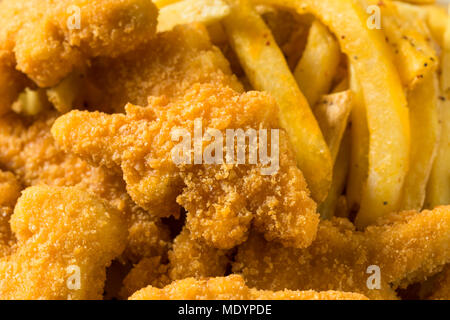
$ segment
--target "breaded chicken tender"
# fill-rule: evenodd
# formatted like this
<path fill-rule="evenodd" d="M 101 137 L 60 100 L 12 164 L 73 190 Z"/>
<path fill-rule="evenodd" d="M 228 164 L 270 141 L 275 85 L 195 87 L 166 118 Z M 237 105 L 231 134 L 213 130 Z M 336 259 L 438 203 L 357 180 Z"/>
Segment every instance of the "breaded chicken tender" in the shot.
<path fill-rule="evenodd" d="M 67 154 L 57 147 L 50 131 L 51 127 L 58 115 L 55 111 L 41 115 L 35 119 L 25 119 L 11 113 L 0 118 L 0 165 L 14 173 L 25 187 L 43 184 L 53 186 L 77 186 L 84 190 L 91 192 L 110 202 L 114 206 L 124 213 L 129 227 L 129 240 L 125 254 L 126 258 L 135 263 L 145 256 L 164 255 L 167 251 L 170 238 L 168 228 L 162 224 L 158 218 L 150 215 L 134 203 L 126 192 L 125 185 L 121 176 L 115 172 L 93 166 L 73 154 Z"/>
<path fill-rule="evenodd" d="M 187 210 L 186 226 L 192 238 L 201 240 L 210 245 L 222 249 L 229 249 L 245 241 L 251 224 L 263 233 L 268 240 L 277 240 L 288 246 L 307 247 L 314 238 L 319 220 L 315 203 L 311 198 L 302 173 L 297 167 L 285 132 L 279 128 L 278 108 L 273 98 L 266 93 L 252 92 L 240 95 L 231 89 L 208 85 L 196 85 L 182 97 L 172 103 L 163 98 L 152 98 L 147 108 L 128 105 L 125 114 L 108 115 L 103 113 L 74 111 L 59 118 L 52 128 L 53 135 L 60 146 L 65 150 L 108 168 L 122 168 L 128 192 L 136 203 L 151 212 L 171 215 L 170 204 L 177 202 Z M 279 170 L 270 175 L 262 175 L 263 164 L 209 164 L 195 165 L 182 162 L 177 165 L 173 159 L 173 149 L 179 144 L 172 139 L 173 129 L 184 129 L 193 137 L 195 123 L 201 123 L 203 128 L 214 128 L 223 133 L 228 129 L 279 129 Z M 206 150 L 208 143 L 204 140 L 202 151 Z M 226 154 L 225 143 L 222 152 Z"/>
<path fill-rule="evenodd" d="M 274 242 L 267 242 L 258 234 L 252 234 L 248 241 L 239 248 L 233 268 L 234 273 L 242 274 L 249 286 L 261 289 L 274 290 L 290 289 L 295 290 L 333 290 L 359 292 L 373 299 L 397 299 L 393 289 L 423 280 L 441 270 L 444 265 L 450 262 L 450 249 L 448 245 L 450 240 L 450 207 L 446 206 L 419 213 L 407 212 L 395 214 L 385 219 L 378 225 L 368 227 L 364 233 L 356 231 L 354 225 L 346 219 L 336 218 L 331 221 L 322 221 L 319 226 L 316 240 L 306 249 L 286 248 Z M 376 279 L 370 278 L 378 267 L 380 272 L 380 286 L 378 290 Z"/>
<path fill-rule="evenodd" d="M 174 240 L 172 248 L 169 252 L 169 275 L 172 280 L 178 280 L 191 277 L 200 278 L 224 276 L 230 261 L 227 255 L 229 251 L 214 248 L 200 241 L 192 239 L 188 229 L 184 228 L 182 231 Z"/>
<path fill-rule="evenodd" d="M 123 112 L 123 107 L 128 103 L 139 105 L 147 105 L 148 96 L 165 96 L 170 98 L 182 96 L 193 85 L 197 83 L 207 83 L 220 86 L 228 86 L 239 92 L 243 91 L 242 85 L 232 73 L 228 62 L 219 50 L 211 44 L 207 32 L 203 26 L 198 24 L 178 26 L 172 31 L 157 34 L 154 39 L 132 51 L 115 58 L 97 58 L 92 63 L 92 67 L 87 70 L 86 83 L 86 104 L 93 108 L 107 112 Z"/>
<path fill-rule="evenodd" d="M 203 278 L 224 276 L 227 270 L 227 267 L 231 265 L 231 261 L 227 255 L 229 251 L 214 248 L 198 240 L 191 239 L 188 229 L 184 228 L 180 234 L 173 241 L 172 248 L 169 252 L 169 264 L 161 264 L 161 257 L 144 258 L 131 270 L 124 280 L 122 289 L 120 293 L 121 298 L 126 299 L 135 292 L 150 285 L 158 288 L 162 288 L 174 280 L 179 280 L 192 277 L 197 278 Z"/>
<path fill-rule="evenodd" d="M 53 187 L 40 186 L 27 189 L 19 199 L 11 219 L 11 227 L 17 238 L 17 248 L 14 253 L 0 260 L 0 299 L 101 299 L 106 275 L 106 267 L 110 265 L 111 261 L 122 253 L 126 244 L 127 231 L 124 225 L 123 215 L 104 201 L 77 188 Z"/>
<path fill-rule="evenodd" d="M 55 85 L 71 72 L 74 68 L 86 66 L 90 59 L 96 57 L 114 57 L 132 50 L 153 37 L 156 31 L 157 17 L 157 9 L 151 0 L 40 0 L 5 0 L 0 3 L 0 69 L 3 73 L 0 77 L 0 113 L 4 113 L 10 106 L 19 92 L 23 89 L 23 78 L 17 70 L 25 74 L 40 87 L 47 87 Z"/>
<path fill-rule="evenodd" d="M 331 291 L 324 292 L 306 291 L 294 291 L 286 290 L 277 292 L 253 289 L 247 287 L 242 277 L 238 275 L 231 275 L 227 277 L 221 277 L 199 280 L 192 278 L 176 281 L 162 289 L 157 288 L 150 286 L 135 293 L 130 298 L 130 300 L 258 300 L 262 299 L 279 300 L 366 300 L 367 298 L 360 294 Z"/>
<path fill-rule="evenodd" d="M 10 253 L 15 240 L 10 228 L 10 218 L 14 209 L 16 202 L 20 195 L 21 187 L 19 183 L 13 174 L 9 172 L 0 171 L 0 258 Z"/>

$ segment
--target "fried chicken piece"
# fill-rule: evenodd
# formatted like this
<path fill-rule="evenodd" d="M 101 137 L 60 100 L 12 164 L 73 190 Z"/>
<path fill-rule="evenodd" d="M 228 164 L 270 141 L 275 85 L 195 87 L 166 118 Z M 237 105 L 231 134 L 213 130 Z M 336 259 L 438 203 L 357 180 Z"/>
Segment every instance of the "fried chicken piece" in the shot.
<path fill-rule="evenodd" d="M 106 277 L 106 267 L 110 265 L 111 261 L 122 253 L 126 244 L 126 230 L 122 214 L 102 200 L 77 188 L 37 186 L 26 189 L 18 201 L 11 219 L 11 227 L 17 238 L 17 250 L 12 254 L 0 259 L 0 299 L 102 299 L 104 282 Z M 70 276 L 76 277 L 79 270 L 79 289 L 75 290 L 78 281 Z"/>
<path fill-rule="evenodd" d="M 450 265 L 447 265 L 442 273 L 438 275 L 436 280 L 433 286 L 433 292 L 429 299 L 436 300 L 450 300 Z"/>
<path fill-rule="evenodd" d="M 49 0 L 5 0 L 0 3 L 0 22 L 2 26 L 0 33 L 0 69 L 9 68 L 8 74 L 14 75 L 14 69 L 20 70 L 41 87 L 54 86 L 75 68 L 85 66 L 92 57 L 114 57 L 132 50 L 153 37 L 156 31 L 157 18 L 158 10 L 151 0 L 61 0 L 57 1 Z M 6 91 L 4 84 L 0 82 L 0 87 Z M 0 96 L 4 95 L 2 89 Z"/>
<path fill-rule="evenodd" d="M 197 83 L 208 83 L 223 86 L 229 86 L 237 91 L 242 92 L 242 86 L 230 70 L 229 64 L 218 48 L 211 44 L 206 29 L 201 25 L 194 24 L 179 26 L 171 31 L 157 34 L 155 38 L 131 52 L 122 55 L 116 58 L 100 58 L 93 61 L 92 67 L 87 70 L 87 105 L 106 112 L 123 112 L 123 107 L 128 103 L 139 105 L 147 105 L 149 96 L 159 96 L 174 97 L 183 96 L 187 89 Z"/>
<path fill-rule="evenodd" d="M 242 277 L 238 275 L 231 275 L 227 277 L 221 277 L 199 280 L 192 278 L 176 281 L 162 289 L 157 288 L 150 286 L 135 293 L 130 298 L 130 300 L 258 300 L 262 299 L 275 300 L 363 300 L 367 298 L 360 294 L 331 291 L 324 292 L 306 291 L 292 291 L 286 290 L 277 292 L 252 289 L 247 287 Z"/>
<path fill-rule="evenodd" d="M 180 234 L 174 239 L 173 246 L 169 254 L 170 267 L 169 272 L 170 278 L 173 280 L 178 280 L 191 277 L 198 278 L 225 276 L 227 267 L 230 263 L 228 256 L 227 258 L 228 251 L 214 248 L 200 241 L 194 240 L 191 237 L 188 229 L 184 228 Z"/>
<path fill-rule="evenodd" d="M 120 292 L 119 297 L 124 300 L 131 296 L 135 292 L 150 285 L 157 288 L 162 288 L 170 283 L 171 281 L 168 275 L 168 266 L 161 263 L 161 257 L 152 257 L 150 258 L 143 258 L 139 263 L 134 266 L 125 278 L 123 282 L 123 286 Z"/>
<path fill-rule="evenodd" d="M 334 290 L 358 292 L 374 299 L 395 299 L 394 287 L 405 287 L 409 284 L 422 280 L 431 275 L 440 271 L 445 264 L 450 262 L 450 248 L 448 244 L 450 240 L 450 207 L 443 207 L 430 211 L 425 211 L 419 214 L 408 212 L 393 215 L 385 219 L 382 224 L 368 227 L 365 232 L 357 232 L 353 224 L 346 219 L 336 218 L 331 221 L 322 221 L 319 226 L 316 240 L 306 249 L 286 248 L 276 243 L 265 241 L 262 236 L 255 233 L 239 248 L 233 268 L 233 272 L 242 274 L 249 286 L 261 289 L 274 290 L 290 289 L 295 290 Z M 368 266 L 379 266 L 381 289 L 369 289 L 367 283 L 373 273 Z"/>
<path fill-rule="evenodd" d="M 184 228 L 182 231 L 174 240 L 172 248 L 169 252 L 169 264 L 161 264 L 161 257 L 144 258 L 130 271 L 124 281 L 120 296 L 123 300 L 127 298 L 137 291 L 150 285 L 158 288 L 162 288 L 174 280 L 179 280 L 191 277 L 197 278 L 202 278 L 224 276 L 230 263 L 227 250 L 222 250 L 211 247 L 200 241 L 191 239 L 188 229 Z"/>
<path fill-rule="evenodd" d="M 19 183 L 13 174 L 9 172 L 0 171 L 0 240 L 0 258 L 10 253 L 13 245 L 15 241 L 14 237 L 10 229 L 9 221 L 15 206 L 16 202 L 20 195 L 21 187 Z"/>
<path fill-rule="evenodd" d="M 170 238 L 168 228 L 161 223 L 160 219 L 150 215 L 134 203 L 126 192 L 125 185 L 122 178 L 115 172 L 92 166 L 85 161 L 72 154 L 67 154 L 57 147 L 50 131 L 51 127 L 58 115 L 55 111 L 41 116 L 35 119 L 24 119 L 12 113 L 0 118 L 0 165 L 14 173 L 25 187 L 43 184 L 54 186 L 76 186 L 95 194 L 108 201 L 125 215 L 129 229 L 129 241 L 124 255 L 126 259 L 136 263 L 143 257 L 166 254 Z"/>
<path fill-rule="evenodd" d="M 225 134 L 225 129 L 240 129 L 279 128 L 278 117 L 278 108 L 274 100 L 267 93 L 251 92 L 240 95 L 231 89 L 208 85 L 195 85 L 184 97 L 174 102 L 169 102 L 163 98 L 153 98 L 147 108 L 128 105 L 125 114 L 109 114 L 74 111 L 59 118 L 52 128 L 53 135 L 61 147 L 95 163 L 111 168 L 121 167 L 128 192 L 136 203 L 146 209 L 156 213 L 164 212 L 163 208 L 176 199 L 187 211 L 186 225 L 193 239 L 203 240 L 209 245 L 222 249 L 230 249 L 246 240 L 251 222 L 263 232 L 268 240 L 277 240 L 286 245 L 306 248 L 313 240 L 319 219 L 316 213 L 316 205 L 310 197 L 303 175 L 296 165 L 294 157 L 288 145 L 286 133 L 279 129 L 279 170 L 272 175 L 262 175 L 261 170 L 267 166 L 261 164 L 206 164 L 202 165 L 176 164 L 172 159 L 172 151 L 177 144 L 171 139 L 172 129 L 185 129 L 193 136 L 195 120 L 201 120 L 203 128 L 214 128 Z M 204 151 L 208 145 L 203 141 Z M 225 144 L 222 151 L 226 152 Z"/>

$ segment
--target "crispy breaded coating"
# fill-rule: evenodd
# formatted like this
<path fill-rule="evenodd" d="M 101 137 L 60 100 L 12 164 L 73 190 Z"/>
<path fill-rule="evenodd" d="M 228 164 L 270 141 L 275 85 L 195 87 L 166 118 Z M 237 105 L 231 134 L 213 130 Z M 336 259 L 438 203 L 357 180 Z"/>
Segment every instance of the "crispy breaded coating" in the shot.
<path fill-rule="evenodd" d="M 2 26 L 0 30 L 0 66 L 8 65 L 24 73 L 42 88 L 55 85 L 75 68 L 86 65 L 91 58 L 100 56 L 114 57 L 132 50 L 153 37 L 156 30 L 158 10 L 151 0 L 49 0 L 5 0 L 0 3 L 0 22 Z"/>
<path fill-rule="evenodd" d="M 119 293 L 120 298 L 125 300 L 135 292 L 150 285 L 157 288 L 162 288 L 169 284 L 171 281 L 168 275 L 168 266 L 161 263 L 161 257 L 153 257 L 149 258 L 143 258 L 139 263 L 134 266 L 125 278 L 123 282 L 123 286 Z"/>
<path fill-rule="evenodd" d="M 172 248 L 169 252 L 169 275 L 172 280 L 178 280 L 191 277 L 198 278 L 224 276 L 230 261 L 227 255 L 227 251 L 214 248 L 200 241 L 191 239 L 188 229 L 184 228 L 182 231 L 174 240 Z"/>
<path fill-rule="evenodd" d="M 15 240 L 10 228 L 10 218 L 14 209 L 16 202 L 20 195 L 21 187 L 19 183 L 13 174 L 9 172 L 0 171 L 0 258 L 10 253 Z"/>
<path fill-rule="evenodd" d="M 151 212 L 171 214 L 170 205 L 176 201 L 188 211 L 186 225 L 193 239 L 201 239 L 211 246 L 222 249 L 230 249 L 246 240 L 251 222 L 270 240 L 277 240 L 288 246 L 307 247 L 314 238 L 319 219 L 316 210 L 316 205 L 310 197 L 303 175 L 296 165 L 294 157 L 290 150 L 285 132 L 278 127 L 278 108 L 273 98 L 264 93 L 252 92 L 240 95 L 231 89 L 208 85 L 196 85 L 177 101 L 169 102 L 163 98 L 153 98 L 147 108 L 128 105 L 125 114 L 109 114 L 74 111 L 59 118 L 52 128 L 53 135 L 61 147 L 95 163 L 111 168 L 121 167 L 128 192 L 136 203 Z M 213 164 L 191 165 L 183 163 L 176 165 L 172 158 L 172 151 L 179 142 L 172 141 L 172 129 L 184 129 L 193 136 L 195 120 L 201 120 L 203 128 L 213 128 L 225 133 L 226 129 L 279 129 L 279 170 L 270 175 L 263 175 L 260 169 L 267 166 L 261 164 Z M 204 140 L 202 152 L 209 144 Z M 225 143 L 222 151 L 226 152 Z"/>
<path fill-rule="evenodd" d="M 124 280 L 122 289 L 120 293 L 121 298 L 126 299 L 135 292 L 150 285 L 158 288 L 162 288 L 174 280 L 179 280 L 191 277 L 198 278 L 202 278 L 224 276 L 230 263 L 231 263 L 227 255 L 229 251 L 214 248 L 198 240 L 191 239 L 188 229 L 184 228 L 180 234 L 173 240 L 172 249 L 168 252 L 169 264 L 161 264 L 161 257 L 144 258 L 136 265 L 132 269 Z"/>
<path fill-rule="evenodd" d="M 164 95 L 171 98 L 181 96 L 193 85 L 197 83 L 208 83 L 223 86 L 229 86 L 237 91 L 243 90 L 241 85 L 230 69 L 229 64 L 218 48 L 214 47 L 210 42 L 207 32 L 202 25 L 181 25 L 171 31 L 157 34 L 156 38 L 132 51 L 115 58 L 100 58 L 93 61 L 92 67 L 87 70 L 86 84 L 87 103 L 90 107 L 107 112 L 113 111 L 122 112 L 124 106 L 128 103 L 139 105 L 147 105 L 148 97 Z"/>
<path fill-rule="evenodd" d="M 77 188 L 73 188 L 39 186 L 27 189 L 19 199 L 11 220 L 11 227 L 17 238 L 17 250 L 12 254 L 0 259 L 0 299 L 101 299 L 106 275 L 106 268 L 112 260 L 121 254 L 126 244 L 126 230 L 122 214 L 102 200 Z"/>
<path fill-rule="evenodd" d="M 346 219 L 335 218 L 331 221 L 322 221 L 319 226 L 316 240 L 306 249 L 285 248 L 274 242 L 267 242 L 259 234 L 252 234 L 248 241 L 239 248 L 233 268 L 234 272 L 242 274 L 249 286 L 261 289 L 276 290 L 288 289 L 295 290 L 334 290 L 358 292 L 374 299 L 396 299 L 393 288 L 423 280 L 428 276 L 440 271 L 444 265 L 450 261 L 450 249 L 448 245 L 450 238 L 450 207 L 443 207 L 419 213 L 406 212 L 394 215 L 384 220 L 385 224 L 368 227 L 365 232 L 357 232 L 353 224 Z M 380 289 L 369 289 L 367 282 L 374 272 L 369 266 L 378 266 L 380 271 Z"/>
<path fill-rule="evenodd" d="M 365 300 L 367 298 L 360 294 L 331 291 L 324 292 L 306 291 L 293 291 L 287 290 L 274 292 L 247 288 L 245 283 L 242 277 L 238 275 L 231 275 L 227 277 L 221 277 L 199 280 L 192 278 L 176 281 L 161 289 L 150 286 L 135 293 L 130 298 L 130 300 L 257 300 L 261 299 L 280 300 Z"/>
<path fill-rule="evenodd" d="M 168 228 L 162 224 L 158 218 L 150 215 L 134 203 L 126 192 L 125 185 L 122 178 L 115 172 L 92 166 L 92 165 L 72 154 L 67 154 L 57 147 L 50 131 L 51 127 L 58 115 L 55 111 L 41 116 L 35 119 L 25 119 L 13 114 L 9 114 L 0 118 L 0 165 L 14 173 L 25 187 L 43 184 L 54 186 L 77 186 L 84 190 L 91 192 L 107 200 L 114 206 L 124 213 L 129 227 L 129 240 L 125 253 L 125 257 L 135 263 L 145 256 L 164 255 L 167 251 L 170 238 Z"/>

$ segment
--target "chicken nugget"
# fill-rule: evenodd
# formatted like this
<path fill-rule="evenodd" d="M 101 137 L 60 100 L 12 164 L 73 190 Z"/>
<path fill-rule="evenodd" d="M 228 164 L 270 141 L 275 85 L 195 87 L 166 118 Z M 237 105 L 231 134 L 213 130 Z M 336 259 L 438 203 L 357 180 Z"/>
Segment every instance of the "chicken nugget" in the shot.
<path fill-rule="evenodd" d="M 57 1 L 47 0 L 5 0 L 0 2 L 0 22 L 2 26 L 0 32 L 0 78 L 0 113 L 6 112 L 19 93 L 25 87 L 23 73 L 41 87 L 47 87 L 55 85 L 76 68 L 86 66 L 93 57 L 113 57 L 132 50 L 153 37 L 156 31 L 157 18 L 158 10 L 151 0 L 61 0 Z"/>
<path fill-rule="evenodd" d="M 242 277 L 238 275 L 231 275 L 227 277 L 221 277 L 199 280 L 192 278 L 176 281 L 162 289 L 157 288 L 150 286 L 135 293 L 130 298 L 130 300 L 258 300 L 262 299 L 275 300 L 366 300 L 367 298 L 360 294 L 331 291 L 324 292 L 306 291 L 293 291 L 287 290 L 274 292 L 247 288 L 245 283 Z"/>
<path fill-rule="evenodd" d="M 50 131 L 51 127 L 59 114 L 55 112 L 48 112 L 33 118 L 24 118 L 11 113 L 0 118 L 0 165 L 14 173 L 24 187 L 39 185 L 43 184 L 53 186 L 77 186 L 82 189 L 93 193 L 108 201 L 126 216 L 129 232 L 129 240 L 124 255 L 126 260 L 136 263 L 146 256 L 166 255 L 170 239 L 168 228 L 162 224 L 159 218 L 151 215 L 133 202 L 126 191 L 124 182 L 120 175 L 116 172 L 93 166 L 75 155 L 66 153 L 57 147 Z"/>
<path fill-rule="evenodd" d="M 450 206 L 420 213 L 407 212 L 394 214 L 378 225 L 368 227 L 365 232 L 358 232 L 349 220 L 335 217 L 332 221 L 322 221 L 319 226 L 316 239 L 311 246 L 305 249 L 286 248 L 274 242 L 268 242 L 260 235 L 253 233 L 249 240 L 239 248 L 233 268 L 234 272 L 243 275 L 248 285 L 261 289 L 274 290 L 333 290 L 358 292 L 374 299 L 397 299 L 394 289 L 416 282 L 421 281 L 438 272 L 450 261 L 450 249 L 448 245 L 450 238 Z"/>
<path fill-rule="evenodd" d="M 127 233 L 123 216 L 106 202 L 88 193 L 76 188 L 38 186 L 27 189 L 19 199 L 11 219 L 11 228 L 17 238 L 17 248 L 13 254 L 0 259 L 0 299 L 101 299 L 106 275 L 106 268 L 114 258 L 118 257 L 125 248 Z"/>
<path fill-rule="evenodd" d="M 113 169 L 121 168 L 130 195 L 136 203 L 155 214 L 172 215 L 171 205 L 176 201 L 188 211 L 186 225 L 193 239 L 199 239 L 218 249 L 230 249 L 246 240 L 251 223 L 263 232 L 268 240 L 277 240 L 288 246 L 307 247 L 314 239 L 319 218 L 302 173 L 297 167 L 285 132 L 279 127 L 278 108 L 273 98 L 265 93 L 251 92 L 240 95 L 231 89 L 206 84 L 193 86 L 183 97 L 173 102 L 163 98 L 152 98 L 147 108 L 130 105 L 126 106 L 126 114 L 109 115 L 104 113 L 73 111 L 59 118 L 53 126 L 52 132 L 57 142 L 62 148 L 94 163 Z M 174 130 L 184 130 L 189 137 L 193 137 L 195 128 L 200 125 L 204 128 L 212 128 L 226 135 L 227 130 L 268 129 L 279 133 L 279 151 L 274 139 L 274 150 L 279 152 L 279 157 L 272 153 L 278 166 L 271 174 L 263 174 L 263 168 L 267 169 L 264 163 L 204 164 L 175 163 L 173 153 L 181 145 L 173 137 Z M 226 146 L 222 145 L 217 153 L 226 154 Z M 202 155 L 208 146 L 207 141 L 203 141 Z M 272 145 L 267 141 L 269 151 Z"/>

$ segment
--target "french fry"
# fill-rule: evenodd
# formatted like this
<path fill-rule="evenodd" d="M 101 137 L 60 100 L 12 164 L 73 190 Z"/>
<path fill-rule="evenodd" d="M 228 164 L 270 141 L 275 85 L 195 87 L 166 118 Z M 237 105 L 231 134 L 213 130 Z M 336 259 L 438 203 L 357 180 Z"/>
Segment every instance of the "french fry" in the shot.
<path fill-rule="evenodd" d="M 351 148 L 350 150 L 351 142 L 350 130 L 347 130 L 342 140 L 337 158 L 335 164 L 334 164 L 332 184 L 328 195 L 325 201 L 319 205 L 318 210 L 320 214 L 322 219 L 329 219 L 334 216 L 339 197 L 341 196 L 345 188 L 346 183 L 349 170 L 350 156 Z"/>
<path fill-rule="evenodd" d="M 62 113 L 66 113 L 73 109 L 76 98 L 79 96 L 82 90 L 82 86 L 83 82 L 80 74 L 76 72 L 73 72 L 56 86 L 47 90 L 47 94 L 48 100 L 52 103 L 56 110 Z"/>
<path fill-rule="evenodd" d="M 431 174 L 427 189 L 426 206 L 430 208 L 433 208 L 439 205 L 446 205 L 450 204 L 450 19 L 448 19 L 447 29 L 445 35 L 441 66 L 442 73 L 441 78 L 441 91 L 442 95 L 439 100 L 441 105 L 441 115 L 440 119 L 442 127 L 441 128 L 441 138 L 439 143 L 438 152 Z"/>
<path fill-rule="evenodd" d="M 353 101 L 353 94 L 351 90 L 341 92 L 322 96 L 318 103 L 314 108 L 313 112 L 318 122 L 330 151 L 333 164 L 335 163 L 336 159 L 344 133 L 348 123 L 350 113 L 352 109 Z"/>
<path fill-rule="evenodd" d="M 336 39 L 320 21 L 315 20 L 310 29 L 306 47 L 302 56 L 294 71 L 294 75 L 300 89 L 305 96 L 311 106 L 315 105 L 321 96 L 329 92 L 334 77 L 337 71 L 341 56 L 339 45 Z"/>
<path fill-rule="evenodd" d="M 400 14 L 398 9 L 392 2 L 385 2 L 381 5 L 382 25 L 387 41 L 392 49 L 394 60 L 401 78 L 403 84 L 407 89 L 412 89 L 425 78 L 436 71 L 438 64 L 438 58 L 434 49 L 431 37 L 428 34 L 428 30 L 424 21 L 420 19 L 415 19 L 412 21 Z M 379 2 L 375 0 L 370 0 L 367 4 L 378 4 Z"/>
<path fill-rule="evenodd" d="M 445 9 L 439 6 L 433 5 L 425 5 L 419 6 L 397 1 L 394 2 L 400 14 L 405 17 L 407 16 L 413 21 L 417 21 L 419 20 L 426 21 L 428 27 L 434 39 L 442 48 L 443 44 L 443 40 L 446 29 L 448 15 Z"/>
<path fill-rule="evenodd" d="M 411 145 L 411 154 L 410 167 L 407 176 L 406 175 L 400 210 L 413 210 L 420 211 L 424 204 L 426 192 L 426 188 L 438 147 L 440 131 L 438 99 L 439 91 L 439 82 L 436 74 L 431 74 L 410 93 L 408 99 L 408 103 L 410 112 L 411 134 L 411 139 L 413 142 Z"/>
<path fill-rule="evenodd" d="M 186 24 L 196 22 L 202 23 L 208 25 L 221 20 L 230 13 L 230 7 L 222 0 L 183 0 L 163 7 L 160 9 L 157 28 L 158 32 L 162 32 L 170 30 L 177 25 L 182 24 Z"/>
<path fill-rule="evenodd" d="M 160 9 L 164 7 L 180 1 L 182 0 L 153 0 L 153 3 Z"/>
<path fill-rule="evenodd" d="M 300 91 L 294 78 L 288 67 L 284 57 L 277 45 L 271 33 L 260 16 L 254 11 L 247 1 L 230 1 L 232 8 L 232 13 L 224 19 L 224 25 L 231 44 L 237 54 L 250 82 L 255 89 L 270 92 L 277 101 L 280 108 L 281 125 L 287 132 L 296 155 L 297 162 L 307 181 L 313 197 L 319 203 L 326 198 L 331 184 L 332 170 L 331 156 L 318 124 L 305 98 Z"/>
<path fill-rule="evenodd" d="M 14 112 L 27 116 L 33 116 L 37 115 L 44 110 L 50 108 L 50 104 L 47 99 L 46 94 L 44 89 L 40 89 L 33 90 L 26 88 L 19 96 L 17 100 L 13 104 L 11 108 Z"/>
<path fill-rule="evenodd" d="M 354 102 L 351 117 L 352 126 L 351 127 L 351 154 L 349 175 L 346 193 L 347 199 L 347 203 L 352 214 L 356 215 L 360 209 L 364 186 L 366 185 L 369 171 L 369 143 L 370 137 L 367 119 L 366 107 L 365 104 L 361 86 L 356 74 L 354 67 L 350 65 L 349 77 L 350 75 L 349 85 L 354 94 Z"/>

